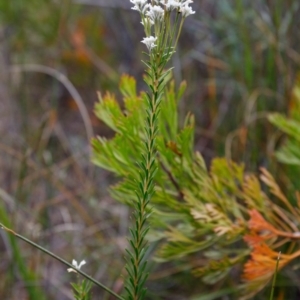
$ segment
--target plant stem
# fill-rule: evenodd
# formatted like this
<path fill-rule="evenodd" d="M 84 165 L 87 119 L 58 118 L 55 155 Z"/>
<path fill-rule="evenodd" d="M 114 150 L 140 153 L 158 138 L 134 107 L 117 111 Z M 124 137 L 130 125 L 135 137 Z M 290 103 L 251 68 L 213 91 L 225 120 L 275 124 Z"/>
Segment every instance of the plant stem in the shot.
<path fill-rule="evenodd" d="M 155 163 L 156 158 L 155 139 L 158 131 L 157 118 L 158 120 L 159 107 L 161 96 L 161 83 L 158 83 L 162 73 L 162 69 L 155 67 L 159 65 L 160 61 L 151 56 L 150 59 L 151 70 L 149 70 L 152 75 L 150 79 L 151 95 L 147 92 L 146 127 L 146 131 L 143 155 L 140 164 L 140 179 L 138 183 L 138 187 L 136 192 L 137 198 L 136 209 L 134 213 L 135 221 L 135 225 L 133 229 L 131 229 L 131 237 L 130 242 L 133 252 L 127 251 L 129 258 L 126 268 L 129 275 L 130 279 L 125 287 L 129 294 L 129 299 L 140 300 L 144 298 L 146 291 L 144 287 L 143 287 L 148 275 L 145 271 L 147 261 L 143 261 L 147 248 L 145 237 L 149 229 L 149 227 L 145 224 L 150 213 L 148 206 L 154 191 L 154 185 L 153 181 L 156 168 Z"/>
<path fill-rule="evenodd" d="M 275 287 L 277 274 L 278 270 L 279 262 L 281 254 L 281 252 L 279 252 L 277 260 L 276 265 L 274 276 L 272 281 L 272 285 L 271 290 L 270 300 L 273 300 Z"/>

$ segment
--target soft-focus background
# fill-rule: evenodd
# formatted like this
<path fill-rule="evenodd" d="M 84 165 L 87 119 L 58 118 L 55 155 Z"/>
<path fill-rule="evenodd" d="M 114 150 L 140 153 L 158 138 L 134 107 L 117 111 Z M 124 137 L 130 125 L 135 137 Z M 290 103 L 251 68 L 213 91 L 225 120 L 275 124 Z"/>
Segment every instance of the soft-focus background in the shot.
<path fill-rule="evenodd" d="M 118 85 L 121 74 L 127 73 L 137 79 L 139 89 L 145 88 L 142 77 L 143 30 L 138 12 L 131 10 L 131 2 L 124 0 L 0 0 L 0 219 L 3 223 L 71 262 L 73 258 L 88 261 L 82 269 L 117 292 L 123 288 L 120 273 L 125 275 L 123 258 L 130 215 L 129 209 L 111 199 L 107 189 L 116 179 L 107 172 L 93 166 L 89 160 L 90 138 L 96 135 L 109 137 L 113 134 L 92 114 L 98 91 L 103 94 L 107 91 L 119 95 Z M 226 156 L 238 162 L 244 162 L 248 171 L 256 171 L 263 166 L 274 172 L 280 167 L 274 162 L 273 154 L 279 140 L 278 133 L 266 118 L 267 113 L 273 111 L 286 112 L 293 103 L 290 96 L 300 64 L 300 0 L 195 0 L 192 6 L 197 13 L 185 21 L 178 49 L 173 59 L 175 82 L 186 80 L 189 85 L 179 108 L 182 119 L 188 111 L 196 115 L 195 149 L 201 152 L 208 164 L 213 157 Z M 73 299 L 69 282 L 76 281 L 76 275 L 67 273 L 64 266 L 37 250 L 0 232 L 0 299 Z M 153 273 L 150 279 L 150 299 L 184 299 L 193 292 L 197 293 L 197 280 L 186 274 L 175 274 L 170 278 L 172 271 L 162 272 L 165 268 L 153 265 Z M 93 288 L 93 299 L 112 299 L 100 289 Z M 286 178 L 277 178 L 284 184 Z"/>

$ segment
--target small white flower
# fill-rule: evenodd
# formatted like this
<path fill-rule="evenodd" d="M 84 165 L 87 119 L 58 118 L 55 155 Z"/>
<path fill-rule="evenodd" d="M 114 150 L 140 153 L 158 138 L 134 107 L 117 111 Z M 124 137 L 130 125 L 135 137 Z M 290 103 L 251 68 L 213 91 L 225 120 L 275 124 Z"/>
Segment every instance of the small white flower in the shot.
<path fill-rule="evenodd" d="M 143 7 L 142 12 L 142 14 L 145 15 L 145 13 L 148 9 L 149 11 L 150 6 L 151 8 L 152 6 L 153 5 L 147 4 Z"/>
<path fill-rule="evenodd" d="M 86 265 L 86 261 L 84 260 L 83 260 L 78 264 L 76 260 L 74 259 L 72 260 L 72 264 L 77 270 L 81 270 L 80 269 L 85 263 Z M 69 272 L 73 272 L 77 273 L 77 271 L 76 270 L 72 268 L 68 268 L 67 271 Z"/>
<path fill-rule="evenodd" d="M 150 36 L 145 38 L 141 41 L 141 42 L 145 44 L 147 47 L 150 52 L 154 47 L 156 47 L 155 41 L 157 40 L 157 37 Z"/>
<path fill-rule="evenodd" d="M 147 0 L 131 0 L 129 1 L 135 5 L 131 8 L 134 10 L 136 10 L 143 14 L 145 10 L 145 5 L 146 7 Z"/>
<path fill-rule="evenodd" d="M 164 1 L 166 0 L 161 0 L 161 4 L 164 5 L 165 5 L 166 9 L 169 11 L 180 8 L 181 6 L 181 2 L 178 1 L 180 0 L 172 0 Z"/>
<path fill-rule="evenodd" d="M 187 4 L 182 6 L 181 5 L 180 12 L 182 13 L 182 17 L 185 18 L 190 15 L 195 13 L 195 11 L 193 11 L 191 7 Z"/>
<path fill-rule="evenodd" d="M 150 4 L 148 12 L 146 14 L 153 22 L 160 21 L 163 19 L 164 15 L 164 9 L 161 7 L 157 5 L 151 6 Z"/>

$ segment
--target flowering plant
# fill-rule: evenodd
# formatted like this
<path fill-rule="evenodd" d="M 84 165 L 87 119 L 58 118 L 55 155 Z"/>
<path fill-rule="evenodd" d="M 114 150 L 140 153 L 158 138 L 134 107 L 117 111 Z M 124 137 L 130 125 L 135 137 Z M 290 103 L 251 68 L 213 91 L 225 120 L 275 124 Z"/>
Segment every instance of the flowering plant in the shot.
<path fill-rule="evenodd" d="M 142 155 L 138 164 L 139 168 L 139 174 L 135 179 L 134 184 L 137 198 L 134 203 L 135 210 L 134 213 L 134 228 L 130 229 L 131 236 L 129 241 L 131 249 L 127 250 L 127 263 L 126 267 L 129 277 L 125 285 L 128 295 L 128 299 L 133 300 L 139 300 L 144 298 L 146 293 L 144 285 L 148 275 L 145 271 L 147 264 L 145 257 L 147 248 L 146 235 L 149 230 L 146 222 L 151 212 L 149 204 L 154 193 L 154 177 L 157 169 L 156 162 L 157 151 L 156 138 L 159 130 L 158 125 L 158 116 L 160 112 L 160 106 L 170 70 L 165 70 L 165 67 L 175 51 L 178 40 L 184 20 L 189 15 L 194 13 L 189 5 L 194 1 L 188 0 L 156 0 L 148 2 L 147 0 L 130 0 L 134 5 L 132 9 L 137 10 L 140 14 L 146 37 L 142 41 L 146 46 L 148 50 L 148 61 L 144 62 L 146 67 L 146 74 L 145 81 L 149 88 L 145 98 L 145 107 L 146 113 L 144 139 L 141 149 Z M 174 23 L 171 15 L 174 10 L 176 14 Z"/>
<path fill-rule="evenodd" d="M 76 283 L 71 283 L 71 285 L 73 289 L 74 298 L 77 300 L 89 300 L 90 298 L 90 290 L 92 286 L 92 285 L 91 281 L 84 279 L 80 282 Z M 80 270 L 82 266 L 86 264 L 86 262 L 87 261 L 83 260 L 78 264 L 78 263 L 74 258 L 72 261 L 72 265 L 74 266 L 74 270 L 73 268 L 68 268 L 67 271 L 69 272 L 73 272 L 77 273 L 77 270 Z"/>

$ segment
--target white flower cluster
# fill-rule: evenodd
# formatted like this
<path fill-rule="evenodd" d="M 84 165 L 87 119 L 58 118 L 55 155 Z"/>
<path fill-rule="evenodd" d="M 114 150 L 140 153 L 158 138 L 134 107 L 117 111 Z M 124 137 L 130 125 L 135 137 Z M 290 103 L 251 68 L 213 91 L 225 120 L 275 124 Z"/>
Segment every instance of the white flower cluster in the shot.
<path fill-rule="evenodd" d="M 129 1 L 135 5 L 131 8 L 138 11 L 142 14 L 150 17 L 152 20 L 162 18 L 164 14 L 164 9 L 161 7 L 165 7 L 166 10 L 171 11 L 175 9 L 176 9 L 181 13 L 183 14 L 183 17 L 187 17 L 187 16 L 195 13 L 189 5 L 189 4 L 193 3 L 193 0 L 154 0 L 155 5 L 150 4 L 149 5 L 148 0 L 131 0 Z"/>
<path fill-rule="evenodd" d="M 181 13 L 182 18 L 184 19 L 188 16 L 195 13 L 189 5 L 189 4 L 193 3 L 193 0 L 133 0 L 129 1 L 135 5 L 131 9 L 136 10 L 141 13 L 142 19 L 142 23 L 145 28 L 151 28 L 152 25 L 157 24 L 163 21 L 166 12 L 170 12 L 177 9 L 177 12 Z M 148 36 L 141 41 L 148 47 L 149 52 L 158 45 L 155 44 L 157 37 L 147 34 Z"/>

